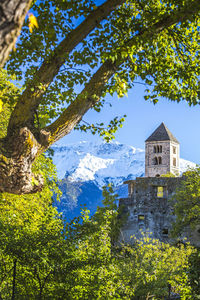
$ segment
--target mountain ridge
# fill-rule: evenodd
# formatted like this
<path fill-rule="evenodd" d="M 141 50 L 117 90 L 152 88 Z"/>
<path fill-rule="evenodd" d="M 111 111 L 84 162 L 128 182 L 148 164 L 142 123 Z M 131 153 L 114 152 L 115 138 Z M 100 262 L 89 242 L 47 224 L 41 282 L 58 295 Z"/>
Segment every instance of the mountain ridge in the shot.
<path fill-rule="evenodd" d="M 96 181 L 96 184 L 100 187 L 106 183 L 104 179 L 109 177 L 112 178 L 112 182 L 115 186 L 122 183 L 121 178 L 130 178 L 134 179 L 135 177 L 144 176 L 145 164 L 145 150 L 117 142 L 105 143 L 95 143 L 84 141 L 81 142 L 62 146 L 57 145 L 53 147 L 54 153 L 53 162 L 57 167 L 59 180 L 67 176 L 70 181 Z M 187 169 L 187 165 L 190 167 L 196 167 L 195 163 L 180 158 L 180 167 L 181 173 Z"/>
<path fill-rule="evenodd" d="M 95 143 L 84 141 L 82 142 L 70 144 L 64 146 L 56 145 L 52 148 L 54 151 L 53 161 L 57 168 L 58 172 L 58 176 L 61 180 L 60 184 L 60 188 L 63 194 L 60 203 L 56 202 L 59 212 L 62 212 L 64 217 L 70 219 L 76 216 L 80 213 L 80 205 L 86 204 L 87 208 L 93 213 L 98 205 L 101 205 L 102 195 L 102 186 L 112 183 L 119 197 L 127 197 L 128 193 L 127 185 L 123 185 L 124 180 L 129 180 L 144 176 L 145 164 L 145 150 L 117 142 L 105 143 L 103 142 Z M 180 169 L 182 174 L 188 167 L 196 167 L 195 163 L 180 158 Z"/>

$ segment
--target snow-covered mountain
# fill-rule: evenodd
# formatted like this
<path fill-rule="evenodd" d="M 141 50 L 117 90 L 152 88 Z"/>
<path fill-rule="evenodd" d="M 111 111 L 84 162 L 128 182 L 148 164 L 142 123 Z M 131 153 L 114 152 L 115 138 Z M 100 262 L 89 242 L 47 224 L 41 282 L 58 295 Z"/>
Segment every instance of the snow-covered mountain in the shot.
<path fill-rule="evenodd" d="M 61 187 L 63 194 L 60 205 L 60 210 L 65 211 L 75 209 L 80 202 L 90 206 L 93 205 L 94 209 L 100 203 L 101 197 L 101 188 L 109 183 L 113 183 L 121 197 L 122 196 L 127 196 L 127 191 L 126 186 L 123 185 L 123 181 L 130 179 L 134 179 L 137 177 L 144 176 L 145 162 L 145 150 L 116 142 L 106 143 L 102 142 L 96 143 L 88 142 L 84 141 L 79 143 L 62 146 L 56 145 L 52 148 L 54 151 L 53 161 L 57 167 L 58 173 L 58 177 L 62 180 Z M 180 169 L 182 173 L 189 167 L 195 167 L 196 164 L 180 158 Z"/>
<path fill-rule="evenodd" d="M 82 181 L 80 182 L 94 181 L 100 188 L 108 182 L 112 182 L 116 186 L 122 184 L 124 179 L 134 179 L 135 177 L 144 176 L 145 160 L 145 151 L 141 149 L 115 142 L 107 143 L 95 143 L 83 141 L 76 144 L 70 144 L 66 146 L 53 146 L 54 154 L 53 160 L 58 169 L 58 176 L 60 179 L 67 177 L 71 182 Z M 195 163 L 182 159 L 180 159 L 180 166 L 181 172 L 185 171 L 189 165 L 189 167 L 195 167 Z"/>

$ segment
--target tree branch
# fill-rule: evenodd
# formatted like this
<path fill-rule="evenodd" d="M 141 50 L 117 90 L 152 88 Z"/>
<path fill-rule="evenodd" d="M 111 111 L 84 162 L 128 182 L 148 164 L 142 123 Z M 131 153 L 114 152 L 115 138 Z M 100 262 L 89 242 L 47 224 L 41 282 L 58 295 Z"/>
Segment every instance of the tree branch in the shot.
<path fill-rule="evenodd" d="M 184 21 L 194 18 L 197 14 L 198 11 L 200 14 L 200 1 L 198 0 L 189 0 L 185 3 L 184 7 L 180 8 L 169 14 L 167 14 L 163 15 L 162 19 L 157 22 L 153 25 L 142 30 L 133 38 L 126 42 L 126 47 L 131 47 L 135 45 L 135 37 L 142 36 L 143 34 L 143 39 L 146 38 L 152 38 L 157 34 L 173 25 L 177 24 Z"/>
<path fill-rule="evenodd" d="M 47 138 L 45 147 L 49 148 L 48 147 L 52 144 L 58 140 L 71 132 L 75 125 L 79 123 L 85 113 L 99 101 L 102 95 L 105 86 L 117 70 L 118 68 L 125 60 L 121 55 L 121 53 L 119 50 L 117 59 L 114 63 L 110 60 L 107 60 L 97 71 L 86 85 L 82 92 L 78 95 L 75 101 L 68 106 L 68 107 L 55 122 L 48 126 L 44 130 L 40 130 L 42 134 L 47 134 L 48 138 Z M 146 28 L 131 39 L 126 43 L 124 47 L 126 48 L 134 46 L 137 46 L 139 36 L 141 41 L 142 40 L 152 39 L 156 35 L 165 29 L 169 27 L 182 21 L 187 20 L 193 17 L 193 14 L 200 10 L 200 4 L 199 0 L 195 0 L 195 1 L 187 3 L 183 8 L 178 10 L 172 14 L 163 16 L 161 20 L 154 24 L 150 27 Z"/>
<path fill-rule="evenodd" d="M 118 6 L 122 4 L 126 0 L 108 0 L 100 6 L 95 10 L 76 28 L 69 33 L 65 38 L 57 47 L 54 51 L 53 55 L 45 60 L 42 64 L 40 68 L 36 73 L 32 81 L 28 86 L 21 96 L 11 116 L 8 128 L 8 132 L 13 132 L 17 128 L 24 126 L 26 126 L 30 128 L 33 127 L 34 120 L 33 111 L 35 111 L 40 103 L 42 96 L 49 85 L 53 81 L 54 77 L 58 74 L 60 68 L 64 63 L 68 54 L 104 19 Z"/>
<path fill-rule="evenodd" d="M 16 270 L 17 260 L 15 259 L 13 263 L 14 264 L 13 269 L 13 275 L 12 290 L 12 295 L 11 300 L 14 300 L 15 299 L 16 285 Z"/>
<path fill-rule="evenodd" d="M 116 64 L 108 60 L 102 65 L 92 77 L 90 81 L 86 85 L 82 92 L 78 95 L 75 101 L 69 105 L 69 106 L 61 115 L 57 120 L 43 130 L 41 130 L 42 133 L 46 132 L 50 133 L 47 144 L 47 147 L 70 132 L 74 127 L 81 119 L 84 114 L 94 105 L 99 101 L 106 84 L 111 77 L 117 70 Z"/>

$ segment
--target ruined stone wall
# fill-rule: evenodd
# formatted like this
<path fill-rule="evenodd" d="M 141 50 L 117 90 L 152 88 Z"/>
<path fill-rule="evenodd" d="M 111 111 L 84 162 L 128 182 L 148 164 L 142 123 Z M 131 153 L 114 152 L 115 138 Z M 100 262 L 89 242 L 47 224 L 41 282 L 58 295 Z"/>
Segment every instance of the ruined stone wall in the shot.
<path fill-rule="evenodd" d="M 127 181 L 129 188 L 129 197 L 127 198 L 120 199 L 119 205 L 123 206 L 124 212 L 128 215 L 126 223 L 121 230 L 120 241 L 127 243 L 133 243 L 135 239 L 131 239 L 131 236 L 138 238 L 142 237 L 142 232 L 146 233 L 150 233 L 150 237 L 158 239 L 164 242 L 169 242 L 169 234 L 174 218 L 172 205 L 169 200 L 173 194 L 176 188 L 181 182 L 182 178 L 166 178 L 162 177 L 144 178 L 140 177 L 133 181 Z"/>

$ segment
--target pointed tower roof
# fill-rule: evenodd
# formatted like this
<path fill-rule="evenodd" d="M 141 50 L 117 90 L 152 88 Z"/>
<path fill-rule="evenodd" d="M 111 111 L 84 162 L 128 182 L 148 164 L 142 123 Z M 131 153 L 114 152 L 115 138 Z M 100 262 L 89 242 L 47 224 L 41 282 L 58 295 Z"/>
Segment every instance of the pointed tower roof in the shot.
<path fill-rule="evenodd" d="M 159 127 L 147 138 L 145 142 L 154 141 L 164 141 L 168 140 L 173 141 L 177 143 L 179 143 L 178 141 L 169 130 L 165 125 L 164 123 L 161 123 Z"/>

